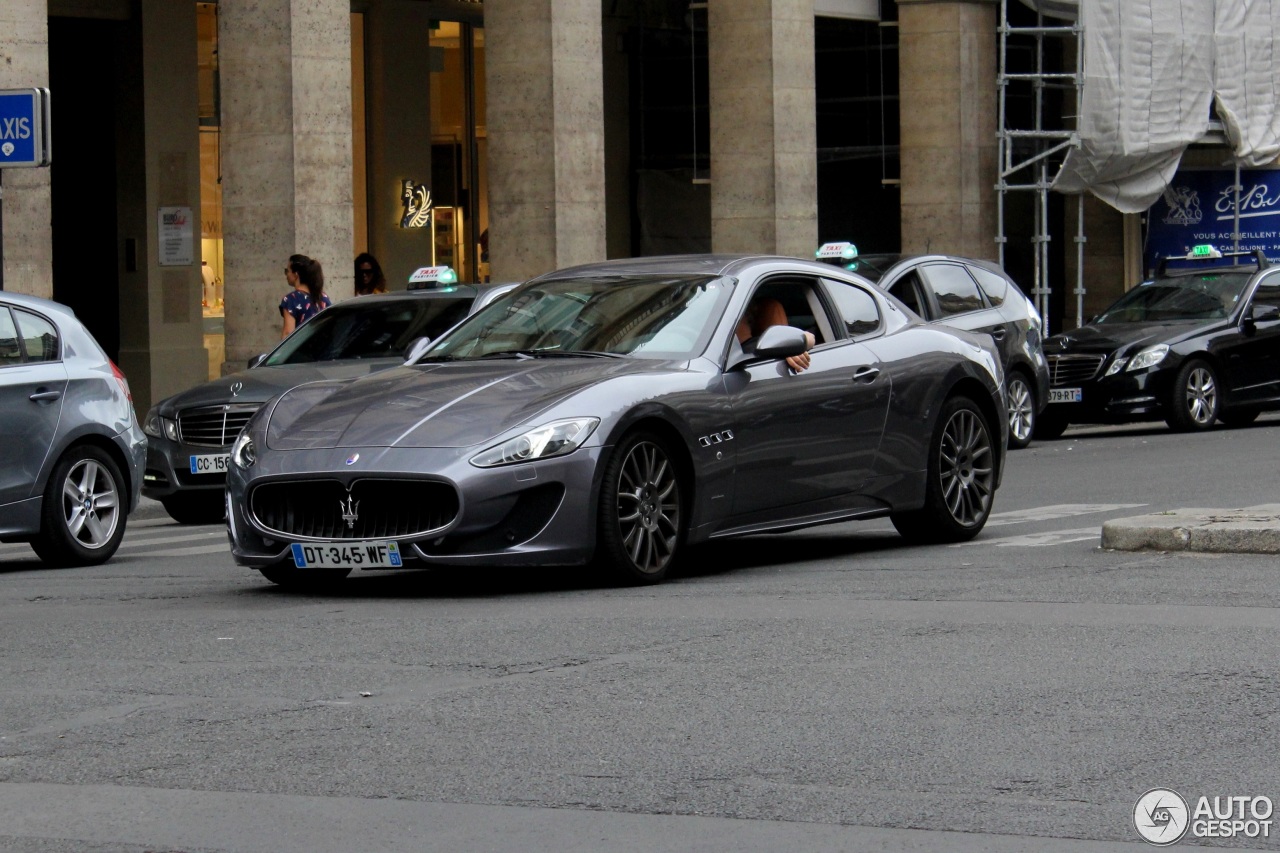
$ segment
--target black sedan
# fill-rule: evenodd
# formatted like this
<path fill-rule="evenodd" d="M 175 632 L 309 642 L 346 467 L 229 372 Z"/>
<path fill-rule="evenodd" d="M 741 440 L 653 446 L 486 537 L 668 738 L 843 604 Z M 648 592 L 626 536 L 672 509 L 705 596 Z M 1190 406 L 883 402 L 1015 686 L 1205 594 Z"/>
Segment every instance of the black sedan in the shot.
<path fill-rule="evenodd" d="M 1218 421 L 1231 426 L 1249 424 L 1262 410 L 1280 408 L 1280 268 L 1271 266 L 1261 252 L 1222 253 L 1208 246 L 1182 258 L 1167 259 L 1155 277 L 1136 286 L 1086 326 L 1045 339 L 1045 349 L 1052 375 L 1050 404 L 1037 427 L 1037 438 L 1055 438 L 1071 423 L 1119 423 L 1163 419 L 1175 430 L 1205 430 Z"/>
<path fill-rule="evenodd" d="M 234 559 L 280 584 L 308 584 L 341 578 L 351 571 L 449 564 L 478 567 L 598 563 L 627 583 L 657 583 L 688 543 L 886 515 L 912 541 L 960 541 L 983 529 L 1002 475 L 1006 424 L 999 358 L 991 339 L 926 324 L 862 278 L 815 262 L 776 257 L 709 255 L 615 261 L 546 274 L 499 298 L 442 337 L 414 363 L 350 382 L 315 383 L 293 389 L 258 411 L 237 439 L 227 480 L 228 522 Z"/>
<path fill-rule="evenodd" d="M 316 380 L 353 378 L 402 364 L 412 344 L 438 335 L 514 285 L 464 284 L 361 297 L 338 304 L 313 317 L 270 352 L 251 360 L 248 368 L 187 390 L 161 401 L 148 412 L 143 425 L 149 440 L 142 495 L 160 501 L 172 518 L 183 523 L 216 523 L 224 518 L 223 492 L 231 445 L 241 428 L 265 401 L 291 387 Z"/>
<path fill-rule="evenodd" d="M 849 243 L 825 244 L 818 253 L 873 281 L 899 299 L 927 321 L 992 336 L 1000 350 L 1005 371 L 1009 428 L 1009 448 L 1024 448 L 1032 441 L 1036 420 L 1048 402 L 1049 374 L 1042 346 L 1043 323 L 1035 307 L 1014 282 L 997 264 L 985 260 L 946 255 L 861 254 Z"/>

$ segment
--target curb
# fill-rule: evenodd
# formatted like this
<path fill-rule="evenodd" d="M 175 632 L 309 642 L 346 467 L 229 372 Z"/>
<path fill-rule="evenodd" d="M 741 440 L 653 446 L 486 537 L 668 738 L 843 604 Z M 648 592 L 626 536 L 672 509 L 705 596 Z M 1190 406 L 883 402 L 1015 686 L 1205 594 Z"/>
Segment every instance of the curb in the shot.
<path fill-rule="evenodd" d="M 1190 508 L 1109 521 L 1103 523 L 1101 545 L 1105 549 L 1128 551 L 1154 550 L 1163 551 L 1191 551 L 1195 552 L 1280 554 L 1280 504 L 1266 504 L 1252 507 L 1229 509 L 1212 509 Z"/>

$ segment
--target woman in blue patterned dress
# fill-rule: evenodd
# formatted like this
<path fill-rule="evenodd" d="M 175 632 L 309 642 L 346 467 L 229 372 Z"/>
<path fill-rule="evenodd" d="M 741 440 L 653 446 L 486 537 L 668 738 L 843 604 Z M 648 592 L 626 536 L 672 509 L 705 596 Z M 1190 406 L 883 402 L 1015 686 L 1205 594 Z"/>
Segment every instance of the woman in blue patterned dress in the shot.
<path fill-rule="evenodd" d="M 323 291 L 324 282 L 322 269 L 319 262 L 304 255 L 291 255 L 285 270 L 286 280 L 294 289 L 281 300 L 279 307 L 282 317 L 282 338 L 286 337 L 308 319 L 331 305 L 331 301 Z"/>

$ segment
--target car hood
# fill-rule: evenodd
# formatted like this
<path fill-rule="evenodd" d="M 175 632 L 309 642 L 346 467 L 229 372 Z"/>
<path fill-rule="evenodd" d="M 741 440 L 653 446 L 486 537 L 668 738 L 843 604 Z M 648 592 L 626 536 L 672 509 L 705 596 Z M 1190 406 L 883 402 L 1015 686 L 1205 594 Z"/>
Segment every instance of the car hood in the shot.
<path fill-rule="evenodd" d="M 1192 320 L 1174 323 L 1114 323 L 1090 325 L 1046 338 L 1042 344 L 1045 354 L 1109 353 L 1132 346 L 1144 346 L 1162 343 L 1173 343 L 1201 330 L 1203 324 Z"/>
<path fill-rule="evenodd" d="M 296 388 L 281 397 L 270 414 L 266 438 L 268 447 L 279 450 L 376 447 L 466 447 L 481 443 L 529 420 L 576 392 L 609 380 L 670 369 L 658 361 L 583 359 L 485 361 L 403 367 L 350 383 L 324 383 Z M 565 416 L 599 414 L 595 412 L 574 411 Z"/>
<path fill-rule="evenodd" d="M 401 364 L 401 359 L 370 359 L 273 366 L 261 366 L 236 372 L 197 386 L 167 398 L 160 405 L 161 415 L 172 416 L 178 410 L 209 405 L 242 404 L 260 404 L 297 385 L 325 380 L 338 380 L 351 379 Z"/>

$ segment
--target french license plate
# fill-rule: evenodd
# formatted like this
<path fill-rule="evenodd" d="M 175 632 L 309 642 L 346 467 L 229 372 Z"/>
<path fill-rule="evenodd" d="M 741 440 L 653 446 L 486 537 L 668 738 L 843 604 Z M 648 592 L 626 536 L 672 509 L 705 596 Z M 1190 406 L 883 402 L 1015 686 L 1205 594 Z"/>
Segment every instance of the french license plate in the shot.
<path fill-rule="evenodd" d="M 397 541 L 365 541 L 361 542 L 311 544 L 291 543 L 291 549 L 296 568 L 401 568 L 403 564 Z"/>
<path fill-rule="evenodd" d="M 1049 391 L 1049 403 L 1069 403 L 1082 401 L 1082 389 L 1078 388 L 1056 388 Z"/>
<path fill-rule="evenodd" d="M 191 474 L 201 474 L 224 473 L 230 469 L 230 454 L 208 454 L 206 455 L 191 455 L 189 459 Z"/>

